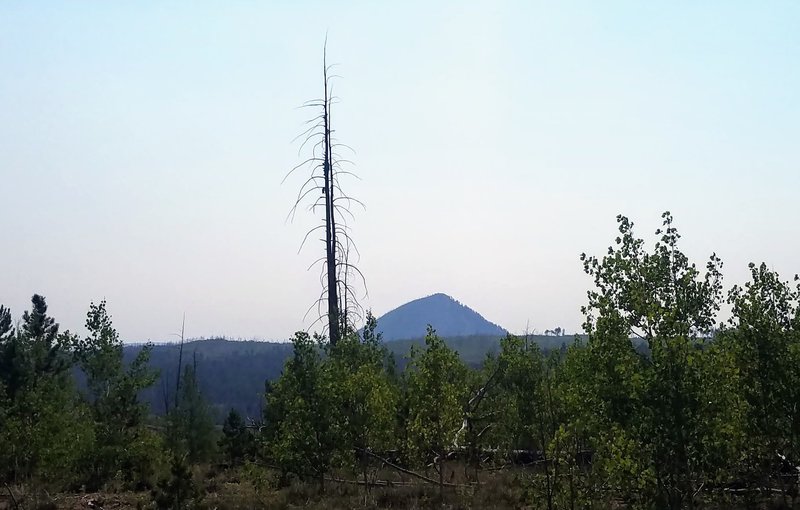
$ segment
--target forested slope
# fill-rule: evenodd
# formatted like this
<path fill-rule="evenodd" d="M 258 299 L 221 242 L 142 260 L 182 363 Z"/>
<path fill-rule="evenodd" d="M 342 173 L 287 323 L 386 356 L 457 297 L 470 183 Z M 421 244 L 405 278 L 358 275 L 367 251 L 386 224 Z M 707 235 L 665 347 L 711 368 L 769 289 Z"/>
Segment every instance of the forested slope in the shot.
<path fill-rule="evenodd" d="M 286 361 L 292 356 L 292 344 L 288 342 L 269 342 L 216 339 L 186 341 L 183 348 L 183 366 L 196 364 L 198 383 L 203 393 L 215 411 L 217 420 L 221 420 L 230 408 L 235 408 L 245 416 L 259 417 L 262 409 L 265 381 L 273 381 L 279 377 Z M 156 384 L 142 391 L 142 398 L 155 414 L 165 413 L 165 394 L 168 403 L 173 398 L 179 354 L 179 344 L 159 344 L 152 347 L 150 365 L 160 373 Z M 469 336 L 445 338 L 446 344 L 457 352 L 465 364 L 472 367 L 481 367 L 488 353 L 499 353 L 501 336 L 475 335 Z M 425 346 L 424 336 L 385 343 L 388 351 L 392 354 L 397 367 L 400 371 L 406 366 L 411 346 Z M 529 341 L 545 351 L 556 350 L 571 344 L 575 337 L 562 337 L 539 335 L 529 335 Z M 124 350 L 126 360 L 132 360 L 141 349 L 142 345 L 127 345 Z"/>
<path fill-rule="evenodd" d="M 221 420 L 230 408 L 235 408 L 245 416 L 256 417 L 260 415 L 264 392 L 265 381 L 278 378 L 286 361 L 292 355 L 291 343 L 247 341 L 236 341 L 221 339 L 187 341 L 183 347 L 183 366 L 196 364 L 198 382 L 202 392 L 215 411 L 217 420 Z M 174 398 L 180 345 L 174 344 L 153 345 L 151 353 L 151 366 L 159 372 L 159 378 L 153 386 L 143 391 L 142 399 L 149 404 L 154 413 L 163 414 L 165 410 L 165 394 L 169 402 Z M 125 357 L 131 360 L 142 347 L 138 345 L 125 347 Z"/>

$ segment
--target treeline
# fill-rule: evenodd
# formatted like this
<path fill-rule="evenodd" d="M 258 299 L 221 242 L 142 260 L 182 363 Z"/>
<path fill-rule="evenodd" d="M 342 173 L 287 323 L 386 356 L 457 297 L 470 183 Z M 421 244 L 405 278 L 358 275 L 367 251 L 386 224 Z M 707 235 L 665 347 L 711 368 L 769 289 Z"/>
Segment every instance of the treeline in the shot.
<path fill-rule="evenodd" d="M 149 367 L 150 346 L 145 346 L 131 362 L 123 364 L 123 346 L 107 313 L 105 301 L 90 306 L 85 325 L 90 334 L 84 338 L 59 329 L 59 325 L 48 314 L 44 296 L 33 295 L 31 310 L 24 313 L 17 327 L 13 326 L 10 310 L 0 305 L 0 480 L 8 484 L 40 483 L 47 488 L 95 490 L 112 483 L 134 489 L 152 487 L 167 465 L 170 452 L 176 457 L 200 460 L 198 453 L 207 449 L 195 447 L 195 443 L 206 444 L 215 435 L 210 413 L 198 390 L 193 366 L 188 366 L 176 384 L 174 401 L 166 418 L 159 423 L 151 422 L 148 408 L 139 401 L 139 392 L 153 385 L 158 374 Z M 77 391 L 76 371 L 82 381 L 82 391 Z"/>
<path fill-rule="evenodd" d="M 522 488 L 506 506 L 552 508 L 689 508 L 713 504 L 750 506 L 770 501 L 795 506 L 800 468 L 800 285 L 783 280 L 765 265 L 751 265 L 751 281 L 723 292 L 720 258 L 713 255 L 699 268 L 678 249 L 679 235 L 667 212 L 655 246 L 648 250 L 627 219 L 619 216 L 619 236 L 603 257 L 582 256 L 584 268 L 595 284 L 584 310 L 587 340 L 546 354 L 526 338 L 508 336 L 480 368 L 471 368 L 430 329 L 423 348 L 412 348 L 406 368 L 401 371 L 381 341 L 371 316 L 361 336 L 350 331 L 332 348 L 323 337 L 297 333 L 293 339 L 294 354 L 275 383 L 266 384 L 264 415 L 250 424 L 231 411 L 221 432 L 214 429 L 189 364 L 176 389 L 178 396 L 165 420 L 149 422 L 135 395 L 155 379 L 147 367 L 147 349 L 126 368 L 121 362 L 121 347 L 101 303 L 90 308 L 86 340 L 59 332 L 39 297 L 14 330 L 7 311 L 0 313 L 0 359 L 2 374 L 1 433 L 0 472 L 5 481 L 42 480 L 74 488 L 86 484 L 151 489 L 155 507 L 176 508 L 203 506 L 203 490 L 190 466 L 215 463 L 241 475 L 240 484 L 261 472 L 271 490 L 300 483 L 326 491 L 338 484 L 360 486 L 366 495 L 377 487 L 395 491 L 410 483 L 431 487 L 443 498 L 452 493 L 502 493 L 498 480 Z M 68 381 L 70 362 L 87 372 L 90 390 L 80 395 Z M 730 306 L 730 319 L 721 325 L 718 316 L 722 305 Z M 515 473 L 509 479 L 496 477 L 503 470 Z"/>
<path fill-rule="evenodd" d="M 157 415 L 164 415 L 170 410 L 166 400 L 172 399 L 176 378 L 179 373 L 178 363 L 182 350 L 185 355 L 182 361 L 184 365 L 196 363 L 196 378 L 204 397 L 212 407 L 215 420 L 220 425 L 230 409 L 235 408 L 242 416 L 259 417 L 264 405 L 264 381 L 278 379 L 285 363 L 292 356 L 292 345 L 285 342 L 234 341 L 221 339 L 189 340 L 181 346 L 176 343 L 161 345 L 153 345 L 150 351 L 150 366 L 160 374 L 154 385 L 141 392 L 140 398 L 147 403 L 151 412 Z M 124 349 L 124 360 L 133 360 L 138 354 L 141 346 L 126 345 Z"/>
<path fill-rule="evenodd" d="M 264 406 L 264 380 L 273 381 L 280 377 L 285 363 L 292 356 L 293 348 L 291 342 L 272 342 L 213 339 L 186 341 L 183 351 L 190 354 L 183 359 L 183 364 L 190 364 L 196 356 L 197 368 L 196 376 L 203 395 L 212 407 L 217 423 L 221 424 L 230 409 L 234 407 L 242 416 L 258 418 L 261 414 Z M 152 414 L 163 415 L 168 411 L 165 401 L 165 394 L 171 398 L 175 385 L 181 348 L 177 343 L 152 345 L 149 365 L 160 374 L 155 384 L 140 393 L 140 398 L 147 403 Z M 444 341 L 451 349 L 456 350 L 464 363 L 471 368 L 481 368 L 488 352 L 498 354 L 502 337 L 487 335 L 473 335 L 462 337 L 445 337 Z M 397 370 L 402 371 L 409 360 L 409 354 L 412 346 L 425 347 L 424 328 L 418 338 L 385 342 L 386 349 L 395 357 Z M 576 339 L 572 336 L 562 337 L 533 334 L 528 336 L 529 341 L 534 342 L 546 353 L 552 350 L 564 350 Z M 142 345 L 124 345 L 124 361 L 129 362 L 139 354 Z M 80 389 L 83 381 L 78 380 Z"/>

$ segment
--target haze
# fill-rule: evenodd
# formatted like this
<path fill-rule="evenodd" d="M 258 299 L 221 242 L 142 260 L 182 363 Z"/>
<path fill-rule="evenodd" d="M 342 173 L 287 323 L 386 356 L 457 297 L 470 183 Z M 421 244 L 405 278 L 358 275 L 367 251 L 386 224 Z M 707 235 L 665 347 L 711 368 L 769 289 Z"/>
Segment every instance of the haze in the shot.
<path fill-rule="evenodd" d="M 323 253 L 321 243 L 311 242 L 297 254 L 304 232 L 318 221 L 308 213 L 284 222 L 302 179 L 280 180 L 299 160 L 295 138 L 311 112 L 295 107 L 321 95 L 322 46 L 327 31 L 329 61 L 338 62 L 336 92 L 343 100 L 332 113 L 339 140 L 352 146 L 361 181 L 347 181 L 348 190 L 367 204 L 352 223 L 370 293 L 364 304 L 379 315 L 407 301 L 436 292 L 446 292 L 511 331 L 560 327 L 576 332 L 590 281 L 582 272 L 579 253 L 602 254 L 615 237 L 615 215 L 626 214 L 649 240 L 665 209 L 674 214 L 686 252 L 700 265 L 714 251 L 724 259 L 726 285 L 745 282 L 748 262 L 763 260 L 787 279 L 799 270 L 800 190 L 800 5 L 796 2 L 347 2 L 3 2 L 0 6 L 0 223 L 5 241 L 0 252 L 0 301 L 20 317 L 34 292 L 44 294 L 61 327 L 81 332 L 89 301 L 104 298 L 125 341 L 169 340 L 186 313 L 187 335 L 282 339 L 312 322 L 302 318 L 319 293 L 318 273 L 306 268 Z"/>

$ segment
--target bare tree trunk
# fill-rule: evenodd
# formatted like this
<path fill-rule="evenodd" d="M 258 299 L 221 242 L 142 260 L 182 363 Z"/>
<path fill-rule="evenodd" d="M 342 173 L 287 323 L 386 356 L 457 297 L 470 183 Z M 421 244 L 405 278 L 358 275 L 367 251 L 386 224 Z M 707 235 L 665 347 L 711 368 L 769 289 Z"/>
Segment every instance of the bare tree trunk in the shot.
<path fill-rule="evenodd" d="M 443 494 L 444 482 L 444 454 L 440 453 L 438 462 L 439 464 L 439 497 L 442 504 L 444 500 Z"/>
<path fill-rule="evenodd" d="M 176 391 L 174 404 L 177 410 L 178 404 L 179 396 L 182 373 L 182 358 L 184 342 L 185 326 L 185 312 L 182 321 L 182 326 L 180 336 L 180 342 L 178 363 L 176 379 Z"/>
<path fill-rule="evenodd" d="M 11 499 L 14 506 L 15 510 L 19 510 L 20 507 L 12 490 L 9 486 L 8 483 L 5 483 L 5 486 Z"/>
<path fill-rule="evenodd" d="M 324 68 L 324 89 L 323 112 L 324 136 L 324 157 L 323 168 L 325 201 L 327 286 L 328 324 L 331 344 L 335 346 L 340 337 L 339 326 L 339 313 L 336 262 L 337 258 L 335 210 L 333 197 L 334 191 L 331 136 L 330 105 L 326 55 L 323 60 Z"/>
<path fill-rule="evenodd" d="M 300 150 L 308 144 L 312 155 L 287 173 L 284 181 L 298 169 L 309 168 L 311 173 L 301 187 L 287 220 L 294 217 L 300 205 L 311 197 L 317 196 L 310 205 L 309 210 L 315 213 L 324 208 L 322 222 L 308 231 L 301 244 L 300 250 L 313 233 L 326 229 L 321 241 L 325 243 L 325 254 L 311 265 L 322 264 L 321 283 L 323 287 L 319 297 L 312 306 L 317 308 L 317 318 L 312 325 L 320 322 L 326 326 L 331 345 L 335 346 L 346 332 L 355 329 L 354 321 L 363 318 L 363 310 L 355 295 L 355 287 L 348 279 L 349 273 L 366 287 L 363 275 L 348 258 L 352 248 L 358 256 L 358 250 L 349 233 L 347 217 L 354 218 L 350 209 L 353 204 L 364 206 L 362 202 L 348 195 L 341 187 L 342 176 L 357 177 L 353 172 L 342 168 L 342 164 L 353 164 L 336 152 L 341 148 L 352 149 L 336 140 L 331 120 L 332 105 L 337 99 L 332 90 L 331 81 L 335 76 L 330 74 L 331 65 L 327 64 L 327 43 L 323 57 L 323 77 L 324 93 L 321 98 L 306 102 L 303 107 L 319 108 L 322 112 L 306 123 L 312 125 L 297 137 L 306 136 Z"/>

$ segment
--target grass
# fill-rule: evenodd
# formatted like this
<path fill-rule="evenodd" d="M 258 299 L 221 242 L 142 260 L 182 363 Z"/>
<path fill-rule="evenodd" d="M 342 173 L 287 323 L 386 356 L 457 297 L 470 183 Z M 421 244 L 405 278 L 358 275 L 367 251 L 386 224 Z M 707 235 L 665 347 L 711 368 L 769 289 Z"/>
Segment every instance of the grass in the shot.
<path fill-rule="evenodd" d="M 253 464 L 231 469 L 208 467 L 195 469 L 193 475 L 201 496 L 197 501 L 186 502 L 181 508 L 229 510 L 286 509 L 400 509 L 405 510 L 440 509 L 461 510 L 491 508 L 496 509 L 524 509 L 535 510 L 547 508 L 541 475 L 532 470 L 518 467 L 480 473 L 480 483 L 476 483 L 462 463 L 453 462 L 445 471 L 447 482 L 452 485 L 441 492 L 438 486 L 393 470 L 385 469 L 373 474 L 383 485 L 367 488 L 359 484 L 352 473 L 343 472 L 335 473 L 326 481 L 324 492 L 317 483 L 306 483 L 295 480 L 281 487 L 277 472 Z M 11 486 L 18 510 L 83 510 L 91 508 L 111 509 L 155 509 L 152 492 L 133 492 L 51 493 L 31 485 Z M 779 498 L 764 496 L 755 501 L 728 496 L 717 501 L 709 501 L 702 507 L 717 509 L 789 509 Z M 627 508 L 620 501 L 595 501 L 588 504 L 578 502 L 574 508 Z M 16 509 L 8 493 L 0 495 L 0 510 Z M 558 508 L 569 508 L 568 502 L 562 499 Z M 434 478 L 438 476 L 432 470 L 424 475 Z"/>

